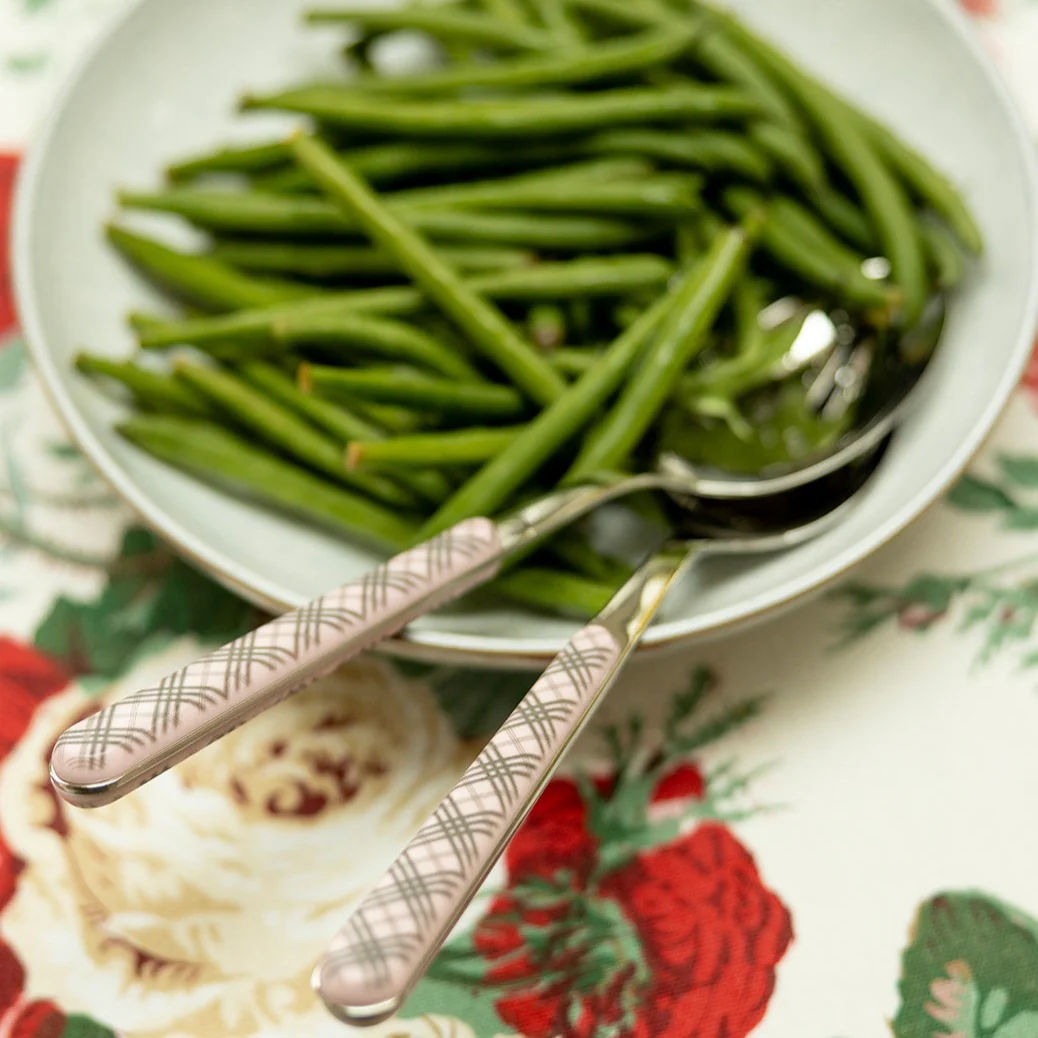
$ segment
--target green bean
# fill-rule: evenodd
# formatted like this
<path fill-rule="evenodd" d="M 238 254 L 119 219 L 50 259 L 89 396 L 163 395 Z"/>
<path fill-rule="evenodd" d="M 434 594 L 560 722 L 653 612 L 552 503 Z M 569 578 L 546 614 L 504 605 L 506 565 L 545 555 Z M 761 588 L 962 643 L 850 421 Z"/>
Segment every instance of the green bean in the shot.
<path fill-rule="evenodd" d="M 675 227 L 675 253 L 680 267 L 685 267 L 697 257 L 700 251 L 698 228 L 693 220 L 683 220 Z"/>
<path fill-rule="evenodd" d="M 211 417 L 213 412 L 205 398 L 183 382 L 167 374 L 156 372 L 127 361 L 117 361 L 104 357 L 83 352 L 76 355 L 74 363 L 78 371 L 89 376 L 107 378 L 121 384 L 129 390 L 138 405 L 153 411 L 189 415 L 195 417 Z"/>
<path fill-rule="evenodd" d="M 826 180 L 823 160 L 809 140 L 781 125 L 758 120 L 749 127 L 748 134 L 750 141 L 797 185 L 810 193 L 825 187 Z"/>
<path fill-rule="evenodd" d="M 734 316 L 736 340 L 735 344 L 737 356 L 752 353 L 759 348 L 763 335 L 763 329 L 760 322 L 760 314 L 766 303 L 766 298 L 763 284 L 758 278 L 744 277 L 735 286 L 732 293 L 732 308 Z"/>
<path fill-rule="evenodd" d="M 354 8 L 338 10 L 310 10 L 306 16 L 310 23 L 351 22 L 370 32 L 389 32 L 407 30 L 422 32 L 444 41 L 480 44 L 507 51 L 534 51 L 551 49 L 552 37 L 543 31 L 486 15 L 451 9 L 441 6 L 411 6 L 400 8 Z"/>
<path fill-rule="evenodd" d="M 527 302 L 564 300 L 577 295 L 584 300 L 653 290 L 665 284 L 673 272 L 673 266 L 662 257 L 650 254 L 629 254 L 624 256 L 594 257 L 566 262 L 538 264 L 530 268 L 497 272 L 472 278 L 465 282 L 471 289 L 496 301 Z M 416 289 L 395 286 L 342 293 L 340 306 L 331 306 L 322 298 L 323 307 L 313 307 L 312 312 L 348 315 L 363 311 L 374 314 L 404 316 L 420 311 L 425 305 L 425 297 Z M 300 306 L 299 312 L 307 312 L 307 308 Z M 249 312 L 240 310 L 239 316 Z"/>
<path fill-rule="evenodd" d="M 586 341 L 594 335 L 595 329 L 595 318 L 592 295 L 595 294 L 573 293 L 573 297 L 567 301 L 568 323 L 571 330 L 571 335 L 575 341 Z M 635 304 L 637 310 L 640 316 L 641 309 Z M 651 297 L 656 297 L 654 292 Z M 631 292 L 632 297 L 636 294 Z"/>
<path fill-rule="evenodd" d="M 576 528 L 568 527 L 553 535 L 543 546 L 540 553 L 556 559 L 585 578 L 618 587 L 631 576 L 632 570 L 629 566 L 596 550 L 586 535 Z"/>
<path fill-rule="evenodd" d="M 598 251 L 633 244 L 659 233 L 655 225 L 645 222 L 637 223 L 604 217 L 562 215 L 524 212 L 444 210 L 429 208 L 408 212 L 408 222 L 437 240 L 446 240 L 456 247 L 458 243 L 470 242 L 486 244 L 558 251 Z"/>
<path fill-rule="evenodd" d="M 618 157 L 614 155 L 598 156 L 578 140 L 530 149 L 513 161 L 523 172 L 510 171 L 508 176 L 477 182 L 424 185 L 406 194 L 401 192 L 394 197 L 396 201 L 416 201 L 455 204 L 473 201 L 470 192 L 507 186 L 565 179 L 594 179 L 605 182 L 621 179 L 636 179 L 653 172 L 652 164 L 631 156 Z M 318 188 L 306 170 L 294 166 L 260 178 L 253 178 L 252 187 L 266 194 L 312 192 Z M 500 148 L 493 162 L 485 155 L 481 166 L 472 161 L 469 169 L 458 172 L 470 172 L 484 168 L 492 170 L 501 165 Z M 483 145 L 471 145 L 469 151 L 483 153 L 489 151 Z M 346 151 L 338 153 L 347 161 L 353 152 Z M 375 181 L 368 180 L 374 186 L 378 186 Z M 558 162 L 570 162 L 560 166 Z"/>
<path fill-rule="evenodd" d="M 174 365 L 178 375 L 241 425 L 273 446 L 345 484 L 387 504 L 411 506 L 415 501 L 411 494 L 387 479 L 347 472 L 343 452 L 336 442 L 319 431 L 293 411 L 230 373 L 180 360 Z"/>
<path fill-rule="evenodd" d="M 598 412 L 632 369 L 648 341 L 673 304 L 677 291 L 673 289 L 651 305 L 639 319 L 621 334 L 602 355 L 601 362 L 568 387 L 555 403 L 546 408 L 515 436 L 508 447 L 471 477 L 436 512 L 425 524 L 419 534 L 420 539 L 442 531 L 462 519 L 480 515 L 492 515 L 507 504 L 512 495 L 544 464 L 596 417 Z"/>
<path fill-rule="evenodd" d="M 879 122 L 843 102 L 847 110 L 854 112 L 873 144 L 919 199 L 929 204 L 947 223 L 968 250 L 978 254 L 983 251 L 983 237 L 975 220 L 960 194 L 951 182 L 922 156 L 913 150 Z"/>
<path fill-rule="evenodd" d="M 681 13 L 656 4 L 637 5 L 627 0 L 571 0 L 574 6 L 587 12 L 631 28 L 656 28 L 663 33 L 692 32 L 694 37 L 694 56 L 697 62 L 718 78 L 739 88 L 758 102 L 762 114 L 786 126 L 800 127 L 799 116 L 776 83 L 755 62 L 728 39 L 705 24 L 702 15 L 685 6 Z"/>
<path fill-rule="evenodd" d="M 166 168 L 166 175 L 173 181 L 187 180 L 202 174 L 225 172 L 242 173 L 269 169 L 291 162 L 291 154 L 286 142 L 281 140 L 251 145 L 221 147 L 211 152 L 177 161 Z"/>
<path fill-rule="evenodd" d="M 565 347 L 552 350 L 548 358 L 557 371 L 568 377 L 577 378 L 581 377 L 602 360 L 602 352 L 596 349 Z"/>
<path fill-rule="evenodd" d="M 865 137 L 843 119 L 840 104 L 831 102 L 827 94 L 812 94 L 812 107 L 819 130 L 825 134 L 831 149 L 846 175 L 854 184 L 874 224 L 892 268 L 893 279 L 903 292 L 903 316 L 906 326 L 914 325 L 921 315 L 929 290 L 925 258 L 913 214 L 903 188 L 890 173 Z"/>
<path fill-rule="evenodd" d="M 349 401 L 351 408 L 376 424 L 388 434 L 399 435 L 409 434 L 425 427 L 429 424 L 428 415 L 405 407 L 386 404 L 379 404 L 371 401 L 355 399 Z"/>
<path fill-rule="evenodd" d="M 563 0 L 530 0 L 532 6 L 543 24 L 558 40 L 567 44 L 579 44 L 583 42 L 583 35 L 580 24 L 570 14 Z"/>
<path fill-rule="evenodd" d="M 776 124 L 795 132 L 802 129 L 802 119 L 777 84 L 751 57 L 746 54 L 727 37 L 716 32 L 703 32 L 695 49 L 695 57 L 702 66 L 723 81 L 739 87 L 759 103 L 764 114 Z"/>
<path fill-rule="evenodd" d="M 619 180 L 637 180 L 648 176 L 655 172 L 653 164 L 638 156 L 605 156 L 582 154 L 577 143 L 568 142 L 563 146 L 569 149 L 568 153 L 559 146 L 552 155 L 545 155 L 544 160 L 517 171 L 513 170 L 502 176 L 499 170 L 493 177 L 456 183 L 417 187 L 388 196 L 400 202 L 471 204 L 481 201 L 484 196 L 496 198 L 501 190 L 519 186 L 566 183 L 607 183 Z"/>
<path fill-rule="evenodd" d="M 519 186 L 565 183 L 607 183 L 619 180 L 637 180 L 648 176 L 655 172 L 653 164 L 640 157 L 632 156 L 600 156 L 580 154 L 575 144 L 567 144 L 572 153 L 563 153 L 561 148 L 547 161 L 502 176 L 498 170 L 493 177 L 456 183 L 422 186 L 388 196 L 400 202 L 475 204 L 485 196 L 497 198 L 501 190 Z"/>
<path fill-rule="evenodd" d="M 355 440 L 350 443 L 347 452 L 347 465 L 352 470 L 391 470 L 421 466 L 437 467 L 480 464 L 499 454 L 511 441 L 522 427 L 481 428 L 476 427 L 457 430 L 440 431 L 367 441 Z"/>
<path fill-rule="evenodd" d="M 392 254 L 428 297 L 464 331 L 476 349 L 508 375 L 525 392 L 539 403 L 549 403 L 562 391 L 563 382 L 492 304 L 470 289 L 424 240 L 388 211 L 373 192 L 320 141 L 299 136 L 294 139 L 293 146 L 297 159 L 348 213 L 360 221 L 375 243 Z"/>
<path fill-rule="evenodd" d="M 699 180 L 687 174 L 659 174 L 642 158 L 614 157 L 588 159 L 573 164 L 533 171 L 498 179 L 419 188 L 384 195 L 387 205 L 399 212 L 444 207 L 458 208 L 479 207 L 553 211 L 567 208 L 611 212 L 628 204 L 637 216 L 659 207 L 666 214 L 675 206 L 688 207 L 699 186 Z M 654 201 L 651 188 L 661 197 Z M 417 221 L 421 216 L 408 216 Z"/>
<path fill-rule="evenodd" d="M 936 286 L 943 291 L 951 291 L 961 282 L 966 272 L 965 258 L 957 244 L 957 240 L 943 223 L 930 219 L 924 219 L 920 224 L 920 229 L 927 252 L 928 265 L 933 275 Z"/>
<path fill-rule="evenodd" d="M 492 63 L 485 62 L 451 66 L 427 73 L 396 77 L 367 78 L 343 86 L 341 93 L 346 95 L 359 89 L 369 93 L 405 94 L 412 93 L 427 95 L 477 87 L 525 87 L 573 85 L 618 78 L 648 68 L 665 64 L 689 49 L 694 39 L 693 31 L 685 27 L 641 33 L 635 36 L 598 42 L 593 48 L 571 49 Z"/>
<path fill-rule="evenodd" d="M 857 306 L 875 308 L 888 313 L 898 303 L 898 295 L 888 284 L 867 278 L 862 272 L 863 257 L 855 253 L 832 235 L 809 211 L 791 199 L 777 196 L 767 202 L 768 218 L 761 235 L 761 244 L 776 262 L 809 282 L 835 294 L 840 301 Z M 736 214 L 741 216 L 761 206 L 762 199 L 753 190 L 733 187 L 724 191 L 725 204 Z"/>
<path fill-rule="evenodd" d="M 699 179 L 688 174 L 660 174 L 640 181 L 608 183 L 589 183 L 576 180 L 547 184 L 516 185 L 510 188 L 468 192 L 459 186 L 457 194 L 471 194 L 473 200 L 456 204 L 487 209 L 509 209 L 536 212 L 581 213 L 591 215 L 613 215 L 667 219 L 696 211 L 699 207 Z M 412 207 L 429 203 L 408 202 L 408 211 L 404 218 L 413 225 L 420 225 L 420 212 L 412 216 Z"/>
<path fill-rule="evenodd" d="M 489 243 L 555 251 L 600 251 L 630 245 L 659 235 L 659 227 L 650 221 L 636 222 L 592 216 L 572 216 L 548 213 L 485 211 L 438 211 L 430 209 L 419 211 L 408 218 L 425 233 L 440 241 Z"/>
<path fill-rule="evenodd" d="M 652 3 L 628 0 L 568 0 L 568 6 L 577 11 L 613 25 L 632 30 L 645 30 L 664 25 L 671 27 L 675 25 L 674 13 Z M 706 27 L 704 19 L 690 10 L 684 24 L 697 26 L 701 30 Z"/>
<path fill-rule="evenodd" d="M 669 6 L 665 0 L 631 0 L 631 7 L 636 10 L 642 13 L 652 13 L 658 17 L 669 12 Z"/>
<path fill-rule="evenodd" d="M 565 341 L 567 325 L 566 316 L 562 308 L 557 303 L 539 303 L 530 308 L 527 318 L 527 326 L 529 339 L 541 350 L 552 351 Z"/>
<path fill-rule="evenodd" d="M 399 274 L 399 267 L 388 253 L 368 246 L 359 246 L 246 239 L 217 241 L 209 252 L 212 257 L 246 270 L 293 275 L 317 279 L 326 279 L 359 276 L 375 278 Z M 535 263 L 536 257 L 531 251 L 511 248 L 483 246 L 449 246 L 439 249 L 445 260 L 464 272 L 482 272 L 527 267 Z"/>
<path fill-rule="evenodd" d="M 598 297 L 620 296 L 641 292 L 650 292 L 664 286 L 674 272 L 674 265 L 659 255 L 631 254 L 554 263 L 543 262 L 527 269 L 502 271 L 474 278 L 469 282 L 474 288 L 499 301 L 565 300 L 576 296 L 586 300 Z"/>
<path fill-rule="evenodd" d="M 486 382 L 463 382 L 425 375 L 412 369 L 397 367 L 371 367 L 363 369 L 347 369 L 307 363 L 300 366 L 298 379 L 305 392 L 313 391 L 336 398 L 372 400 L 377 403 L 402 404 L 455 417 L 476 419 L 513 418 L 523 414 L 524 402 L 520 394 L 508 386 Z"/>
<path fill-rule="evenodd" d="M 771 161 L 733 132 L 720 130 L 694 129 L 678 134 L 661 131 L 630 129 L 603 132 L 588 139 L 585 146 L 589 151 L 604 154 L 642 155 L 664 163 L 712 171 L 730 171 L 754 180 L 765 182 L 773 175 Z"/>
<path fill-rule="evenodd" d="M 257 192 L 218 190 L 190 187 L 175 187 L 161 192 L 119 191 L 119 204 L 129 208 L 171 213 L 186 218 L 196 225 L 215 231 L 260 234 L 317 235 L 355 231 L 355 225 L 344 218 L 322 200 L 305 196 L 285 196 Z"/>
<path fill-rule="evenodd" d="M 611 183 L 597 183 L 568 178 L 541 182 L 501 182 L 418 189 L 384 196 L 385 207 L 420 232 L 442 228 L 443 207 L 471 206 L 530 211 L 666 217 L 694 210 L 698 204 L 698 182 L 688 175 L 663 174 L 638 181 Z M 307 195 L 282 195 L 242 191 L 216 191 L 188 187 L 171 189 L 160 193 L 121 192 L 120 201 L 126 207 L 177 214 L 206 229 L 224 233 L 308 236 L 349 235 L 358 233 L 358 225 L 325 200 Z M 296 293 L 311 291 L 293 286 Z"/>
<path fill-rule="evenodd" d="M 830 226 L 849 242 L 858 248 L 872 254 L 878 246 L 875 230 L 860 207 L 835 188 L 825 185 L 812 192 L 811 199 L 814 207 Z"/>
<path fill-rule="evenodd" d="M 526 20 L 515 0 L 482 0 L 483 5 L 490 15 L 512 25 L 524 25 Z"/>
<path fill-rule="evenodd" d="M 576 460 L 567 473 L 566 481 L 587 479 L 602 471 L 620 469 L 627 461 L 670 396 L 687 364 L 706 344 L 706 336 L 744 268 L 761 222 L 760 214 L 751 214 L 740 226 L 723 232 L 686 278 L 665 323 L 611 410 L 599 424 L 590 431 Z"/>
<path fill-rule="evenodd" d="M 860 121 L 847 116 L 853 109 L 774 48 L 751 33 L 735 19 L 711 8 L 729 33 L 793 94 L 830 152 L 831 156 L 858 193 L 873 223 L 893 270 L 893 278 L 903 292 L 903 319 L 910 326 L 918 320 L 928 293 L 928 281 L 924 255 L 907 195 L 875 149 L 866 129 Z"/>
<path fill-rule="evenodd" d="M 338 351 L 351 349 L 390 359 L 412 362 L 438 373 L 470 381 L 479 379 L 478 373 L 468 362 L 433 336 L 406 323 L 354 313 L 345 318 L 320 315 L 285 318 L 274 323 L 273 336 L 277 342 L 292 345 L 319 345 L 326 348 L 333 347 Z"/>
<path fill-rule="evenodd" d="M 221 311 L 282 302 L 314 295 L 318 290 L 294 283 L 253 277 L 243 274 L 218 259 L 201 254 L 183 252 L 110 223 L 106 228 L 106 237 L 133 265 L 151 280 L 179 297 L 208 310 Z"/>
<path fill-rule="evenodd" d="M 618 587 L 559 570 L 526 566 L 500 575 L 485 587 L 524 605 L 551 613 L 563 612 L 584 619 L 598 615 L 615 593 Z"/>
<path fill-rule="evenodd" d="M 349 148 L 344 153 L 360 174 L 373 184 L 383 186 L 419 176 L 426 177 L 435 172 L 461 172 L 471 169 L 511 168 L 518 164 L 552 161 L 558 155 L 558 147 L 532 149 L 521 156 L 503 154 L 499 149 L 479 144 L 440 142 L 429 144 L 407 141 L 389 141 Z M 166 175 L 174 182 L 186 181 L 203 174 L 224 172 L 253 174 L 253 183 L 267 190 L 296 190 L 314 186 L 304 173 L 292 165 L 292 152 L 287 140 L 281 138 L 266 143 L 236 147 L 222 147 L 213 152 L 176 162 L 166 168 Z"/>
<path fill-rule="evenodd" d="M 559 142 L 524 149 L 521 154 L 488 145 L 469 142 L 455 143 L 444 141 L 429 143 L 399 141 L 348 149 L 341 153 L 357 172 L 375 186 L 383 187 L 418 177 L 425 181 L 435 174 L 462 174 L 478 171 L 519 168 L 553 162 L 570 156 L 573 150 L 568 144 Z M 253 185 L 268 191 L 316 190 L 316 185 L 306 171 L 294 166 L 286 166 L 253 178 Z M 284 146 L 286 157 L 291 160 L 287 142 Z"/>
<path fill-rule="evenodd" d="M 246 109 L 274 109 L 297 112 L 350 129 L 375 131 L 391 135 L 474 138 L 547 137 L 611 126 L 735 120 L 758 114 L 759 104 L 737 89 L 724 86 L 679 86 L 666 88 L 634 87 L 571 95 L 534 95 L 519 98 L 409 101 L 345 94 L 335 87 L 304 87 L 265 97 L 251 98 L 242 103 Z"/>
<path fill-rule="evenodd" d="M 178 321 L 156 321 L 151 319 L 139 330 L 140 344 L 146 348 L 162 348 L 186 342 L 204 349 L 211 343 L 272 339 L 277 322 L 289 318 L 342 316 L 345 320 L 355 313 L 404 316 L 421 310 L 426 304 L 420 291 L 403 285 L 382 288 L 336 293 L 298 303 L 244 310 L 231 314 Z M 671 265 L 657 255 L 597 257 L 561 262 L 545 262 L 526 269 L 500 271 L 474 277 L 465 282 L 469 290 L 499 301 L 527 302 L 582 297 L 621 295 L 662 287 L 672 273 Z"/>
<path fill-rule="evenodd" d="M 775 380 L 776 369 L 792 347 L 803 326 L 809 310 L 804 306 L 788 320 L 771 329 L 764 330 L 755 317 L 755 330 L 748 340 L 743 342 L 738 353 L 691 371 L 682 377 L 676 397 L 688 409 L 697 414 L 702 397 L 732 399 Z"/>
<path fill-rule="evenodd" d="M 260 501 L 363 541 L 381 549 L 397 550 L 413 539 L 412 525 L 396 513 L 324 480 L 206 421 L 165 416 L 137 416 L 117 425 L 117 431 L 126 439 L 151 455 L 203 479 L 226 486 Z"/>
<path fill-rule="evenodd" d="M 354 440 L 373 441 L 382 438 L 384 434 L 379 427 L 340 404 L 303 392 L 295 381 L 275 366 L 259 361 L 248 361 L 237 369 L 246 380 L 283 405 L 308 418 L 314 425 L 335 437 L 343 447 Z M 449 495 L 451 488 L 449 481 L 438 471 L 396 473 L 395 480 L 431 502 L 440 503 Z"/>
<path fill-rule="evenodd" d="M 303 392 L 295 381 L 280 368 L 262 361 L 246 361 L 238 367 L 238 371 L 247 381 L 282 405 L 289 408 L 310 420 L 313 424 L 332 435 L 344 445 L 353 440 L 372 440 L 380 438 L 383 434 L 379 427 L 337 403 Z"/>
<path fill-rule="evenodd" d="M 575 295 L 586 299 L 650 291 L 664 285 L 674 271 L 672 265 L 662 257 L 650 254 L 629 254 L 624 256 L 596 257 L 565 262 L 541 263 L 525 269 L 505 270 L 468 279 L 465 283 L 470 289 L 496 301 L 529 302 L 548 300 L 565 300 Z M 312 307 L 313 312 L 352 314 L 360 311 L 375 314 L 404 316 L 420 311 L 425 305 L 425 297 L 416 289 L 395 286 L 342 293 L 340 306 L 332 306 L 323 298 L 320 307 Z M 299 312 L 307 312 L 305 306 L 299 306 Z M 239 317 L 250 312 L 240 310 Z M 214 326 L 218 319 L 209 319 Z"/>

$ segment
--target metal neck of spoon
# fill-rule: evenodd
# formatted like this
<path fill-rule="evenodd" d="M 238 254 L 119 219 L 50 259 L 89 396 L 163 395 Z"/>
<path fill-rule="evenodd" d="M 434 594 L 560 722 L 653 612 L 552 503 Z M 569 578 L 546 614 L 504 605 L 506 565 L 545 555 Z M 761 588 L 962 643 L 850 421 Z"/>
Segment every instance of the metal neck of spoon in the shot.
<path fill-rule="evenodd" d="M 620 475 L 597 484 L 588 484 L 560 490 L 540 498 L 497 524 L 503 553 L 508 554 L 521 550 L 564 527 L 601 505 L 640 491 L 669 490 L 676 492 L 688 490 L 687 482 L 680 477 L 666 473 L 644 473 L 630 476 Z"/>

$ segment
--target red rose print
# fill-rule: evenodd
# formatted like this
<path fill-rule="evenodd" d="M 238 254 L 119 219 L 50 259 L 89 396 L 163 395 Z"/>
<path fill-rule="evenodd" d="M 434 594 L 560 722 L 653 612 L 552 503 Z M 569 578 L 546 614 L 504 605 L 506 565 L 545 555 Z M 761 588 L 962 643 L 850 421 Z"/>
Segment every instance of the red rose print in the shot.
<path fill-rule="evenodd" d="M 24 733 L 35 709 L 41 701 L 68 684 L 68 676 L 58 664 L 29 647 L 0 636 L 0 702 L 3 708 L 0 712 L 0 759 L 6 756 Z"/>
<path fill-rule="evenodd" d="M 507 856 L 509 887 L 495 899 L 473 935 L 476 950 L 488 964 L 484 983 L 503 992 L 494 1004 L 503 1022 L 528 1038 L 591 1038 L 606 1031 L 629 1038 L 738 1038 L 749 1033 L 763 1017 L 774 986 L 775 968 L 793 937 L 790 916 L 775 894 L 764 886 L 752 857 L 723 825 L 709 822 L 665 845 L 618 859 L 608 853 L 611 840 L 638 845 L 633 829 L 608 828 L 597 834 L 590 829 L 596 816 L 572 780 L 553 781 L 515 838 Z M 683 763 L 665 773 L 645 795 L 652 804 L 695 802 L 706 792 L 702 772 L 691 763 Z M 598 778 L 587 787 L 605 809 L 624 796 L 623 778 Z"/>
<path fill-rule="evenodd" d="M 17 157 L 11 154 L 0 153 L 0 338 L 15 325 L 15 314 L 10 273 L 9 242 L 11 201 L 17 162 Z"/>
<path fill-rule="evenodd" d="M 594 862 L 596 847 L 594 837 L 587 831 L 587 808 L 575 783 L 569 780 L 555 780 L 549 784 L 506 851 L 506 862 L 510 875 L 549 877 L 561 868 L 571 869 L 579 877 L 586 877 Z"/>
<path fill-rule="evenodd" d="M 51 660 L 32 649 L 7 638 L 0 637 L 0 761 L 6 756 L 24 733 L 37 706 L 46 698 L 66 686 L 68 678 L 62 669 Z M 17 874 L 22 864 L 11 855 L 0 831 L 0 909 L 6 904 L 13 892 Z"/>
<path fill-rule="evenodd" d="M 66 1028 L 66 1016 L 51 1002 L 42 1000 L 32 1002 L 20 1008 L 11 1025 L 10 1034 L 11 1038 L 61 1038 Z"/>
<path fill-rule="evenodd" d="M 24 981 L 24 972 L 20 963 L 7 945 L 0 941 L 0 1021 L 6 1012 L 19 999 Z"/>
<path fill-rule="evenodd" d="M 0 637 L 0 760 L 7 756 L 28 727 L 35 709 L 48 697 L 63 688 L 69 678 L 56 663 L 32 649 L 7 638 Z M 25 976 L 22 967 L 10 948 L 0 941 L 0 1030 L 14 1038 L 59 1038 L 65 1026 L 65 1017 L 56 1006 L 43 1000 L 19 1005 Z M 0 909 L 12 898 L 22 862 L 11 853 L 0 831 Z"/>
<path fill-rule="evenodd" d="M 988 17 L 994 16 L 998 14 L 999 6 L 999 0 L 961 0 L 963 7 L 970 13 L 977 16 Z"/>
<path fill-rule="evenodd" d="M 664 775 L 654 790 L 652 798 L 653 802 L 664 802 L 677 799 L 699 798 L 703 796 L 705 784 L 701 771 L 693 764 L 685 762 L 679 765 Z"/>
<path fill-rule="evenodd" d="M 935 610 L 921 603 L 912 603 L 904 606 L 897 612 L 897 622 L 899 627 L 904 630 L 926 630 L 943 618 L 947 614 L 942 610 Z"/>
<path fill-rule="evenodd" d="M 789 914 L 777 897 L 763 886 L 753 859 L 724 826 L 706 823 L 676 842 L 639 857 L 604 881 L 602 890 L 618 900 L 638 931 L 652 976 L 652 990 L 644 1002 L 649 1034 L 663 1038 L 694 1034 L 735 1037 L 747 1034 L 761 1021 L 774 985 L 774 968 L 790 943 L 792 932 Z"/>

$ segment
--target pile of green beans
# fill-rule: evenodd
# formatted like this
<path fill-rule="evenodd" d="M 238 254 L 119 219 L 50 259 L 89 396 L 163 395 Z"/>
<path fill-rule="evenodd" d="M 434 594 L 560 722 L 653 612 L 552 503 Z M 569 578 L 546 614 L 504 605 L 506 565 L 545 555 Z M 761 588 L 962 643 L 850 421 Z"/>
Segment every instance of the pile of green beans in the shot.
<path fill-rule="evenodd" d="M 794 459 L 842 435 L 854 412 L 828 418 L 810 405 L 806 378 L 783 365 L 813 309 L 822 309 L 880 345 L 884 368 L 926 362 L 910 333 L 935 299 L 956 291 L 981 248 L 981 234 L 956 189 L 927 160 L 728 14 L 697 0 L 467 0 L 462 4 L 312 10 L 306 20 L 350 30 L 341 78 L 242 97 L 241 109 L 295 112 L 305 124 L 292 138 L 221 147 L 168 165 L 166 185 L 117 193 L 124 216 L 105 229 L 112 248 L 182 309 L 174 313 L 130 315 L 141 352 L 126 360 L 81 353 L 77 370 L 125 395 L 135 412 L 118 426 L 125 439 L 169 465 L 383 551 L 396 551 L 472 515 L 499 515 L 557 486 L 650 467 L 660 448 L 679 450 L 692 461 L 751 471 Z M 629 571 L 628 561 L 602 557 L 579 527 L 543 545 L 494 583 L 496 592 L 535 607 L 582 615 L 598 610 Z M 402 32 L 423 34 L 437 58 L 406 75 L 386 74 L 374 45 Z M 190 224 L 206 244 L 186 251 L 131 229 L 139 209 Z"/>

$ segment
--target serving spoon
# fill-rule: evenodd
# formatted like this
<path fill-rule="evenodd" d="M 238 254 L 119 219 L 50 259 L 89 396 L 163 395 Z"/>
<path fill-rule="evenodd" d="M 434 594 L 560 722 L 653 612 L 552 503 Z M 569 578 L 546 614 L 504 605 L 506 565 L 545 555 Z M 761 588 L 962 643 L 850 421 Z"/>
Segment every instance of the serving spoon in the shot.
<path fill-rule="evenodd" d="M 901 419 L 910 396 L 906 391 L 880 410 L 870 422 L 830 450 L 794 466 L 752 477 L 677 464 L 671 455 L 662 456 L 655 471 L 607 478 L 598 483 L 556 490 L 500 520 L 484 517 L 468 518 L 421 545 L 405 551 L 352 582 L 276 619 L 73 725 L 58 738 L 50 762 L 50 778 L 57 793 L 74 805 L 93 808 L 116 800 L 371 646 L 397 633 L 411 621 L 494 577 L 504 562 L 600 506 L 640 491 L 662 491 L 679 499 L 747 500 L 785 493 L 807 485 L 872 453 Z M 828 355 L 842 344 L 840 324 L 826 315 L 826 321 L 807 321 L 788 354 L 810 359 Z M 839 368 L 834 370 L 830 390 L 840 389 Z"/>
<path fill-rule="evenodd" d="M 674 583 L 699 559 L 717 555 L 750 556 L 791 549 L 826 533 L 853 507 L 856 494 L 876 466 L 871 457 L 827 475 L 814 485 L 758 501 L 757 509 L 738 504 L 735 515 L 697 501 L 695 511 L 683 517 L 682 537 L 671 539 L 647 559 L 598 616 L 568 642 L 441 803 L 354 911 L 314 970 L 311 983 L 333 1015 L 351 1025 L 372 1026 L 394 1015 L 421 977 L 547 784 L 562 758 L 613 685 Z"/>

